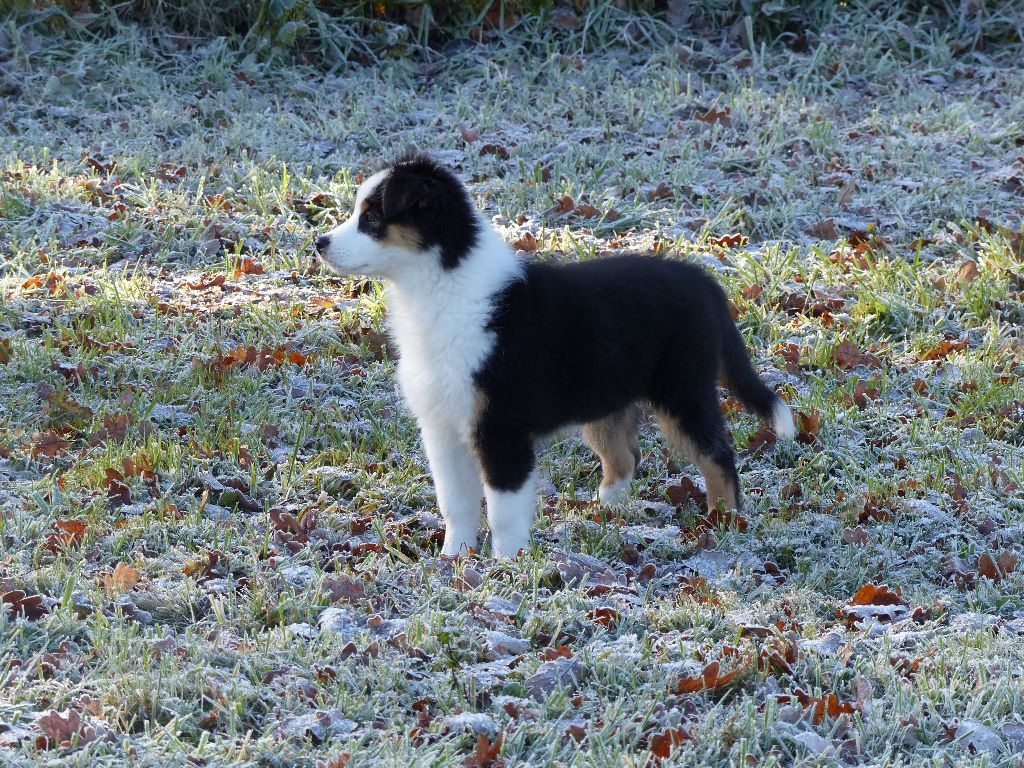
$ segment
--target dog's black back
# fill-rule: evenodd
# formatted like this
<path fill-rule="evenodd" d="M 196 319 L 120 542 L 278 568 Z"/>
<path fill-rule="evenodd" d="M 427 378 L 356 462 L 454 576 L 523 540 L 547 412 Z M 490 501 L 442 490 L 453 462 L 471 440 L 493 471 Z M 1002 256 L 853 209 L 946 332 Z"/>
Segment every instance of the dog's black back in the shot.
<path fill-rule="evenodd" d="M 510 485 L 523 470 L 519 464 L 531 465 L 522 446 L 509 444 L 508 433 L 541 436 L 568 424 L 594 422 L 644 399 L 670 418 L 686 421 L 685 436 L 705 453 L 729 465 L 728 474 L 735 474 L 719 411 L 715 382 L 723 373 L 740 399 L 757 413 L 770 419 L 776 398 L 751 368 L 742 340 L 728 312 L 726 298 L 715 280 L 696 265 L 650 257 L 622 256 L 561 266 L 534 262 L 526 266 L 524 280 L 510 284 L 497 300 L 490 326 L 497 336 L 494 351 L 475 378 L 486 400 L 478 434 L 483 454 L 502 453 L 501 465 Z"/>

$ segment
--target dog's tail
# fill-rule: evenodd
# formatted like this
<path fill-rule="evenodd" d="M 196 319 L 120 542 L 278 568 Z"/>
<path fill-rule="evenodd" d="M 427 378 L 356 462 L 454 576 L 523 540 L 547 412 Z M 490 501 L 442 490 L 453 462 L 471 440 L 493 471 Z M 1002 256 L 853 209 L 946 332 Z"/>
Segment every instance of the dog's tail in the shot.
<path fill-rule="evenodd" d="M 730 389 L 744 405 L 772 426 L 777 436 L 782 439 L 792 439 L 796 433 L 794 421 L 788 405 L 762 381 L 754 369 L 747 353 L 743 339 L 726 308 L 725 310 L 724 335 L 722 351 L 722 362 L 724 378 Z"/>

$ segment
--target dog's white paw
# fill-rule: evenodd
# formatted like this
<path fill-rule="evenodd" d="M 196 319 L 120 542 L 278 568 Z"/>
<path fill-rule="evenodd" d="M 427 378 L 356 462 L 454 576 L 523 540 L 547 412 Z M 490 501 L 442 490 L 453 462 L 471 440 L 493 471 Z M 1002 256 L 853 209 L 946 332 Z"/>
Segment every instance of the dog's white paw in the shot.
<path fill-rule="evenodd" d="M 627 478 L 607 486 L 601 485 L 598 491 L 598 499 L 601 504 L 607 506 L 620 506 L 628 502 L 631 481 Z"/>
<path fill-rule="evenodd" d="M 477 550 L 478 546 L 476 530 L 471 535 L 464 533 L 460 534 L 451 527 L 446 530 L 443 546 L 440 553 L 447 556 L 466 555 L 470 548 Z"/>

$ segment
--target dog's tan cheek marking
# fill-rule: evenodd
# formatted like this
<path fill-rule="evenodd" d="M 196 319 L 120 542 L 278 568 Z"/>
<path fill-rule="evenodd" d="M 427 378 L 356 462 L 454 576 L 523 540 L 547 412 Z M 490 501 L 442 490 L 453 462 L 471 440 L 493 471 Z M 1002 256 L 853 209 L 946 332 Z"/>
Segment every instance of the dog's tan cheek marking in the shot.
<path fill-rule="evenodd" d="M 418 234 L 414 229 L 403 225 L 393 224 L 387 227 L 384 238 L 379 241 L 383 246 L 397 247 L 414 252 L 420 252 L 422 248 Z"/>
<path fill-rule="evenodd" d="M 663 435 L 690 461 L 697 467 L 705 481 L 708 503 L 709 507 L 714 507 L 717 499 L 722 499 L 728 509 L 737 509 L 737 489 L 731 478 L 723 472 L 717 463 L 697 449 L 693 442 L 678 428 L 675 419 L 661 411 L 654 411 Z"/>

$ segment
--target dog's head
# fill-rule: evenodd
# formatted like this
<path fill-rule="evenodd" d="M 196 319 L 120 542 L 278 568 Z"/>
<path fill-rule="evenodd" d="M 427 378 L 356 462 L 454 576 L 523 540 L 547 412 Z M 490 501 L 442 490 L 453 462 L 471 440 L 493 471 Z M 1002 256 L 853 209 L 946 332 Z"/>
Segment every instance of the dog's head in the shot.
<path fill-rule="evenodd" d="M 423 155 L 412 155 L 404 157 L 366 180 L 358 188 L 353 212 L 347 221 L 317 239 L 316 248 L 328 266 L 337 272 L 398 279 L 404 276 L 422 275 L 424 270 L 436 269 L 446 271 L 455 269 L 470 250 L 476 245 L 479 227 L 476 211 L 463 184 L 448 168 Z"/>

